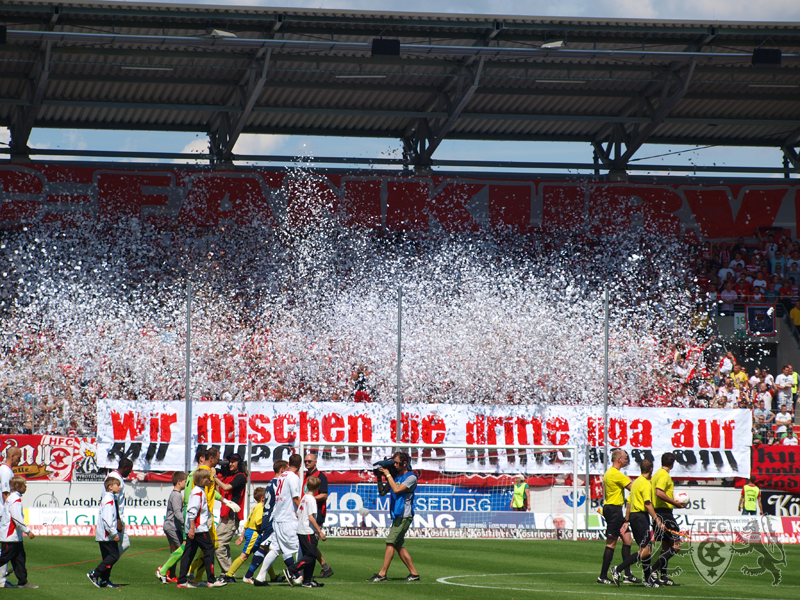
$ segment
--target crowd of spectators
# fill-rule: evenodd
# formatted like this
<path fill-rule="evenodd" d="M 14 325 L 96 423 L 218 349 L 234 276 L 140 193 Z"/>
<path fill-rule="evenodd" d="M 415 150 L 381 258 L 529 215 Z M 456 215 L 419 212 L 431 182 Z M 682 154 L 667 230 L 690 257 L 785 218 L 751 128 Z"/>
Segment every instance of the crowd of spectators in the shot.
<path fill-rule="evenodd" d="M 693 408 L 746 409 L 753 412 L 753 442 L 769 444 L 776 443 L 795 444 L 797 439 L 793 434 L 793 427 L 800 377 L 791 364 L 783 366 L 780 373 L 774 375 L 765 367 L 755 367 L 750 373 L 737 359 L 732 352 L 726 352 L 718 359 L 708 360 L 714 340 L 701 345 L 692 339 L 692 343 L 673 345 L 664 361 L 672 376 L 662 378 L 663 393 L 654 395 L 640 404 L 649 405 Z"/>
<path fill-rule="evenodd" d="M 241 227 L 226 225 L 204 230 L 170 229 L 125 218 L 117 223 L 84 222 L 70 228 L 52 224 L 2 233 L 0 313 L 6 323 L 0 355 L 0 430 L 92 435 L 95 428 L 97 398 L 155 401 L 184 400 L 186 279 L 193 280 L 192 388 L 195 399 L 229 401 L 325 401 L 390 402 L 396 398 L 397 288 L 403 285 L 403 394 L 406 402 L 457 403 L 597 404 L 602 402 L 604 335 L 602 289 L 610 288 L 612 304 L 610 331 L 610 399 L 614 405 L 751 408 L 762 383 L 773 390 L 774 378 L 757 372 L 746 384 L 717 366 L 721 352 L 702 316 L 708 299 L 716 307 L 714 296 L 688 298 L 684 278 L 694 271 L 701 286 L 721 286 L 734 272 L 734 290 L 775 290 L 794 301 L 789 284 L 772 281 L 774 271 L 794 273 L 798 246 L 765 238 L 758 255 L 742 243 L 700 246 L 694 262 L 686 242 L 642 233 L 604 238 L 560 235 L 556 232 L 445 235 L 356 231 L 316 224 L 290 232 L 272 225 Z M 750 266 L 756 260 L 765 273 Z"/>
<path fill-rule="evenodd" d="M 748 374 L 745 368 L 739 364 L 733 354 L 728 352 L 720 362 L 714 378 L 701 383 L 694 405 L 701 407 L 708 406 L 725 409 L 747 409 L 753 412 L 753 443 L 758 444 L 771 444 L 798 445 L 798 440 L 794 432 L 794 409 L 798 394 L 798 385 L 800 378 L 791 365 L 785 365 L 777 376 L 773 376 L 767 369 L 755 368 L 752 374 Z"/>
<path fill-rule="evenodd" d="M 715 312 L 731 314 L 736 303 L 782 304 L 788 313 L 800 299 L 800 242 L 792 240 L 782 229 L 768 228 L 768 232 L 758 234 L 750 244 L 740 237 L 736 241 L 702 242 L 695 257 L 696 271 L 695 284 L 704 291 L 710 305 Z"/>
<path fill-rule="evenodd" d="M 762 228 L 748 241 L 741 237 L 736 240 L 706 241 L 696 245 L 686 282 L 697 298 L 704 300 L 710 316 L 733 315 L 736 304 L 762 304 L 782 307 L 794 328 L 800 328 L 800 242 L 792 240 L 785 230 L 776 228 Z M 791 365 L 782 366 L 776 374 L 763 367 L 755 367 L 750 374 L 731 352 L 708 351 L 714 344 L 701 344 L 694 343 L 671 346 L 672 382 L 668 394 L 673 405 L 722 408 L 745 408 L 753 411 L 753 429 L 754 443 L 796 445 L 797 439 L 793 427 L 798 397 L 798 375 Z"/>

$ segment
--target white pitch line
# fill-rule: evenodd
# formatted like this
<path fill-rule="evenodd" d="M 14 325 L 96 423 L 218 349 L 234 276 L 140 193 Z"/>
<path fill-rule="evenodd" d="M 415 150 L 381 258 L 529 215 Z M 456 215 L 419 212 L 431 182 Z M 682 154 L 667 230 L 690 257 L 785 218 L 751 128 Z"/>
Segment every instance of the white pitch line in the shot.
<path fill-rule="evenodd" d="M 439 578 L 435 581 L 442 584 L 481 589 L 505 590 L 518 591 L 559 593 L 572 594 L 591 594 L 596 595 L 600 593 L 604 595 L 624 596 L 628 597 L 632 596 L 652 598 L 652 593 L 618 592 L 607 591 L 610 586 L 604 586 L 603 590 L 596 589 L 591 591 L 556 589 L 546 589 L 539 587 L 520 588 L 516 587 L 480 585 L 454 582 L 449 580 L 458 578 L 477 577 L 506 576 L 535 575 L 587 574 L 592 572 L 559 572 L 557 573 L 507 573 L 485 574 L 472 574 L 451 576 Z M 688 595 L 681 593 L 680 599 L 691 599 L 708 600 L 715 597 L 706 595 L 702 596 Z M 724 600 L 753 600 L 752 597 L 736 597 L 724 596 Z M 796 598 L 764 598 L 764 600 L 796 600 Z M 546 585 L 533 583 L 530 585 Z"/>

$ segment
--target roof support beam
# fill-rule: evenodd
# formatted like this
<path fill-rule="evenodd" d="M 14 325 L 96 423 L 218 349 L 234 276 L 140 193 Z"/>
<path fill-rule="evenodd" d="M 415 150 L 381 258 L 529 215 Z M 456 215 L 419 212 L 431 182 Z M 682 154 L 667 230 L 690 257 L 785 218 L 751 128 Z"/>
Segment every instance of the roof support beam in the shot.
<path fill-rule="evenodd" d="M 785 171 L 784 176 L 789 179 L 790 173 L 789 164 L 800 173 L 800 160 L 795 146 L 800 145 L 800 129 L 797 129 L 788 136 L 783 142 L 782 147 Z"/>
<path fill-rule="evenodd" d="M 624 169 L 635 153 L 647 140 L 654 132 L 658 126 L 662 124 L 670 112 L 683 98 L 688 90 L 694 70 L 695 62 L 692 58 L 687 72 L 677 90 L 666 101 L 663 99 L 669 86 L 665 85 L 661 100 L 659 104 L 658 112 L 654 115 L 650 123 L 643 127 L 641 131 L 637 133 L 634 138 L 626 141 L 626 149 L 624 153 L 615 160 L 614 168 L 619 169 Z"/>
<path fill-rule="evenodd" d="M 596 140 L 592 143 L 597 156 L 604 165 L 609 168 L 613 168 L 615 163 L 620 157 L 622 153 L 621 149 L 623 142 L 627 144 L 630 139 L 622 123 L 616 122 L 611 127 L 611 132 L 604 149 L 602 143 Z"/>
<path fill-rule="evenodd" d="M 109 159 L 130 158 L 168 160 L 184 160 L 193 162 L 199 157 L 204 158 L 208 156 L 194 153 L 104 151 L 91 150 L 47 149 L 37 148 L 32 154 L 40 156 L 71 157 L 93 157 Z M 544 169 L 568 171 L 592 171 L 596 165 L 589 164 L 538 162 L 463 160 L 442 160 L 435 163 L 439 166 L 495 168 L 513 172 L 528 169 Z M 257 155 L 242 155 L 239 159 L 245 161 L 254 161 L 280 163 L 350 164 L 399 166 L 400 160 L 383 157 L 375 158 L 341 157 L 315 157 L 300 159 L 295 156 Z M 782 174 L 786 169 L 774 167 L 726 166 L 676 165 L 668 168 L 673 171 L 683 172 L 731 173 L 736 175 L 745 173 L 764 174 Z M 642 171 L 659 171 L 664 169 L 663 165 L 638 164 L 630 166 L 631 170 Z M 0 148 L 0 155 L 8 154 L 8 150 Z M 119 163 L 110 163 L 119 169 Z"/>
<path fill-rule="evenodd" d="M 789 162 L 797 171 L 800 171 L 800 158 L 796 149 L 790 146 L 782 148 L 785 160 Z"/>
<path fill-rule="evenodd" d="M 800 144 L 800 129 L 797 129 L 785 139 L 782 145 L 783 148 L 789 147 L 791 148 L 799 144 Z"/>
<path fill-rule="evenodd" d="M 403 152 L 403 158 L 404 168 L 407 169 L 412 165 L 416 167 L 424 167 L 421 162 L 421 157 L 425 155 L 427 150 L 429 140 L 434 136 L 428 119 L 424 118 L 419 118 L 409 123 L 404 132 L 402 139 L 404 149 Z"/>
<path fill-rule="evenodd" d="M 185 112 L 185 116 L 198 112 L 239 114 L 242 110 L 240 106 L 209 104 L 182 104 L 118 101 L 60 100 L 42 100 L 43 107 L 105 108 L 119 110 L 156 110 Z M 601 124 L 610 133 L 614 123 L 638 124 L 644 126 L 651 122 L 652 117 L 631 115 L 623 116 L 579 114 L 507 113 L 464 113 L 460 115 L 466 119 L 482 121 L 536 121 L 559 122 L 588 122 Z M 317 107 L 303 108 L 288 106 L 255 106 L 252 113 L 275 114 L 369 117 L 411 119 L 447 119 L 450 113 L 446 110 L 427 112 L 412 110 L 383 110 Z M 800 118 L 786 119 L 701 117 L 665 117 L 663 123 L 682 125 L 721 125 L 796 128 L 800 125 Z M 0 105 L 25 107 L 31 104 L 26 100 L 0 98 Z M 99 124 L 86 119 L 83 128 L 95 128 Z M 771 147 L 785 145 L 772 137 L 771 143 L 762 144 Z M 763 135 L 765 139 L 778 134 L 772 133 Z M 750 145 L 745 141 L 739 142 L 733 145 Z M 181 125 L 176 125 L 174 130 L 183 130 Z M 606 138 L 598 140 L 594 135 L 595 141 L 604 142 Z M 54 127 L 54 123 L 41 126 Z M 701 136 L 706 139 L 714 136 Z"/>
<path fill-rule="evenodd" d="M 232 127 L 231 118 L 229 113 L 219 113 L 214 120 L 214 127 L 208 132 L 209 144 L 209 157 L 211 165 L 214 166 L 221 164 L 225 146 L 229 138 Z"/>
<path fill-rule="evenodd" d="M 51 52 L 52 42 L 45 43 L 39 59 L 36 64 L 30 78 L 29 93 L 30 102 L 25 108 L 18 111 L 18 117 L 11 131 L 11 142 L 12 156 L 24 156 L 28 154 L 28 141 L 37 116 L 42 105 L 42 101 L 49 81 Z"/>
<path fill-rule="evenodd" d="M 252 125 L 245 128 L 245 133 L 277 135 L 301 135 L 403 140 L 408 134 L 408 129 L 394 128 L 373 130 L 353 129 L 342 127 L 324 127 L 285 125 Z M 208 125 L 204 123 L 189 123 L 176 126 L 171 123 L 132 123 L 122 126 L 113 122 L 100 122 L 87 125 L 85 121 L 77 119 L 41 120 L 37 123 L 37 128 L 52 129 L 89 129 L 120 131 L 154 131 L 208 133 Z M 775 136 L 766 135 L 755 138 L 739 139 L 733 141 L 723 136 L 703 135 L 694 135 L 689 136 L 669 135 L 653 135 L 650 143 L 692 145 L 711 145 L 728 147 L 769 148 L 781 147 Z M 575 142 L 592 144 L 593 136 L 583 134 L 534 133 L 515 133 L 515 140 L 531 142 Z M 453 131 L 448 139 L 487 141 L 508 141 L 509 137 L 506 133 L 477 133 Z M 9 127 L 12 125 L 10 118 L 0 118 L 0 126 Z M 635 165 L 629 165 L 633 170 Z"/>
<path fill-rule="evenodd" d="M 423 164 L 429 164 L 432 156 L 435 151 L 451 130 L 467 105 L 479 87 L 480 79 L 484 64 L 484 57 L 481 56 L 476 67 L 472 73 L 472 82 L 468 88 L 458 95 L 450 112 L 446 120 L 435 131 L 425 151 L 420 157 Z"/>
<path fill-rule="evenodd" d="M 650 83 L 641 94 L 632 98 L 624 105 L 618 116 L 624 119 L 629 117 L 635 110 L 641 106 L 643 102 L 649 102 L 649 97 L 667 85 L 669 80 L 669 73 L 666 73 L 662 80 Z M 595 135 L 595 143 L 600 144 L 605 140 L 609 134 L 613 135 L 614 125 L 615 121 L 609 121 L 602 127 L 601 127 Z M 610 155 L 610 152 L 601 151 L 601 157 Z"/>
<path fill-rule="evenodd" d="M 256 103 L 260 96 L 268 77 L 270 61 L 272 50 L 268 49 L 260 62 L 255 65 L 260 70 L 260 74 L 256 75 L 256 69 L 251 69 L 249 75 L 250 80 L 248 86 L 245 96 L 244 106 L 230 132 L 222 153 L 221 162 L 228 162 L 232 159 L 233 149 L 247 122 L 252 114 Z"/>
<path fill-rule="evenodd" d="M 49 81 L 100 83 L 162 84 L 168 81 L 170 85 L 216 86 L 234 88 L 240 85 L 240 80 L 225 78 L 202 78 L 151 76 L 87 75 L 69 75 L 52 71 Z M 440 88 L 430 85 L 395 84 L 354 82 L 342 83 L 326 83 L 314 81 L 278 81 L 271 79 L 269 89 L 308 89 L 330 91 L 360 91 L 391 93 L 413 93 L 436 94 L 440 93 Z M 766 102 L 797 102 L 797 93 L 778 93 L 768 88 L 763 92 L 726 93 L 708 92 L 690 92 L 685 95 L 685 100 L 710 100 Z M 575 97 L 575 90 L 539 87 L 514 87 L 494 86 L 479 88 L 475 94 L 479 96 L 494 96 L 498 95 L 515 96 L 542 96 Z M 598 90 L 592 89 L 580 92 L 582 97 L 613 98 L 629 98 L 631 93 L 619 90 Z M 4 80 L 28 79 L 28 72 L 5 73 Z M 270 69 L 272 74 L 282 70 L 275 67 L 274 56 Z M 339 74 L 340 71 L 330 70 L 330 74 Z M 695 67 L 696 75 L 700 67 Z M 246 79 L 241 85 L 246 85 Z"/>
<path fill-rule="evenodd" d="M 665 74 L 662 83 L 649 84 L 640 95 L 630 100 L 623 108 L 620 114 L 621 118 L 610 121 L 597 132 L 593 145 L 604 165 L 616 172 L 623 173 L 633 155 L 653 134 L 658 127 L 667 120 L 668 115 L 686 95 L 695 70 L 695 59 L 688 60 L 688 70 L 682 78 L 678 72 L 685 64 L 673 63 Z M 655 108 L 650 99 L 656 92 L 661 92 L 657 108 Z M 678 89 L 668 96 L 672 82 L 677 81 Z M 626 121 L 634 124 L 630 132 L 623 126 Z M 640 113 L 647 112 L 652 116 L 645 122 Z M 639 115 L 631 116 L 637 111 Z M 621 150 L 624 142 L 625 150 Z M 603 142 L 607 144 L 604 149 Z"/>
<path fill-rule="evenodd" d="M 211 164 L 232 163 L 234 147 L 245 127 L 261 94 L 267 80 L 273 49 L 265 46 L 259 49 L 252 61 L 250 68 L 240 81 L 237 90 L 241 96 L 237 104 L 243 106 L 242 110 L 235 116 L 236 122 L 232 124 L 232 117 L 228 115 L 221 115 L 217 121 L 218 127 L 211 146 Z M 268 35 L 268 39 L 274 39 L 275 35 L 284 23 L 283 15 L 278 15 L 271 27 L 271 31 Z"/>
<path fill-rule="evenodd" d="M 142 57 L 150 59 L 157 59 L 224 60 L 235 62 L 254 57 L 248 54 L 225 52 L 219 49 L 198 49 L 188 50 L 156 48 L 140 49 L 101 46 L 95 47 L 67 47 L 57 46 L 52 51 L 58 57 L 96 56 L 109 57 Z M 419 67 L 439 68 L 449 71 L 462 64 L 455 59 L 430 57 L 424 58 L 354 56 L 350 55 L 294 54 L 273 50 L 272 63 L 286 63 L 337 64 L 396 66 L 400 68 Z M 622 73 L 650 73 L 657 69 L 652 62 L 615 63 L 612 70 L 603 62 L 581 64 L 580 71 L 607 73 L 611 71 Z M 696 67 L 696 72 L 716 76 L 753 76 L 755 70 L 749 65 L 710 64 L 704 62 Z M 535 62 L 530 65 L 531 71 L 564 71 L 565 63 L 550 55 L 549 62 Z M 515 60 L 505 61 L 490 56 L 485 68 L 519 71 L 521 62 Z M 31 47 L 20 44 L 8 43 L 0 48 L 0 55 L 15 54 L 30 55 Z M 786 67 L 759 67 L 758 75 L 774 75 L 780 77 L 791 77 L 795 71 Z M 473 60 L 477 56 L 470 56 L 465 60 Z M 786 83 L 796 83 L 795 79 Z"/>
<path fill-rule="evenodd" d="M 235 37 L 223 38 L 201 38 L 190 36 L 147 35 L 127 33 L 99 33 L 59 31 L 8 30 L 7 39 L 13 44 L 39 43 L 50 40 L 62 45 L 96 45 L 110 48 L 115 45 L 154 47 L 172 47 L 211 48 L 240 53 L 266 48 L 273 48 L 278 52 L 286 52 L 299 54 L 316 53 L 370 55 L 371 45 L 365 41 L 342 42 L 330 41 Z M 689 52 L 669 50 L 631 49 L 590 49 L 566 48 L 554 49 L 538 47 L 503 46 L 491 47 L 485 45 L 465 46 L 406 43 L 400 45 L 403 56 L 445 56 L 451 60 L 463 62 L 471 57 L 483 55 L 506 61 L 527 60 L 534 61 L 543 59 L 570 60 L 589 59 L 641 60 L 648 58 L 664 62 L 671 60 L 682 62 L 691 58 L 724 61 L 725 65 L 735 61 L 746 66 L 751 60 L 753 52 Z M 796 53 L 785 53 L 783 59 L 800 58 Z"/>
<path fill-rule="evenodd" d="M 473 56 L 465 59 L 449 80 L 428 106 L 426 112 L 430 112 L 436 109 L 441 110 L 443 104 L 447 105 L 448 114 L 443 123 L 433 132 L 428 128 L 430 134 L 423 152 L 418 136 L 413 140 L 403 137 L 403 144 L 407 151 L 403 154 L 418 167 L 426 168 L 430 167 L 432 155 L 450 131 L 478 88 L 482 72 L 486 61 L 484 56 Z M 487 28 L 474 43 L 474 47 L 485 47 L 503 32 L 503 23 L 495 22 L 491 28 Z M 464 76 L 471 78 L 472 82 L 466 91 L 462 90 Z M 448 95 L 454 86 L 458 90 L 452 100 Z M 477 58 L 479 64 L 474 68 L 470 68 Z M 418 133 L 421 129 L 417 128 L 414 132 Z"/>
<path fill-rule="evenodd" d="M 712 41 L 717 38 L 718 32 L 717 27 L 710 27 L 706 33 L 702 34 L 694 41 L 686 47 L 685 46 L 684 51 L 693 52 L 701 51 L 704 46 L 711 44 Z"/>

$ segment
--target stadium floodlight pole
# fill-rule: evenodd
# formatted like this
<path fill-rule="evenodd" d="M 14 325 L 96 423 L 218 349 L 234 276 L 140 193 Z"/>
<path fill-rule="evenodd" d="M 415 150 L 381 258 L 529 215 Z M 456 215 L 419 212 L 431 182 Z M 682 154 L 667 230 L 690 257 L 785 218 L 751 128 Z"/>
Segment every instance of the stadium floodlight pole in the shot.
<path fill-rule="evenodd" d="M 603 432 L 604 446 L 604 471 L 607 471 L 609 467 L 609 458 L 608 454 L 609 450 L 608 441 L 608 384 L 609 362 L 609 292 L 607 286 L 604 293 L 605 322 L 604 349 L 604 401 L 603 412 L 604 428 Z"/>
<path fill-rule="evenodd" d="M 246 463 L 247 461 L 247 491 L 245 501 L 246 506 L 245 509 L 245 514 L 250 515 L 250 498 L 252 494 L 252 440 L 248 438 L 247 443 Z"/>
<path fill-rule="evenodd" d="M 590 493 L 590 446 L 587 442 L 586 451 L 586 461 L 585 459 L 586 467 L 585 492 L 585 528 L 588 532 L 589 526 L 589 515 Z"/>
<path fill-rule="evenodd" d="M 573 505 L 575 505 L 575 509 L 573 511 L 573 526 L 572 537 L 573 541 L 577 541 L 577 503 L 578 483 L 577 479 L 578 471 L 578 447 L 576 444 L 570 451 L 572 458 L 572 465 L 573 469 L 572 476 L 572 491 Z M 588 497 L 587 502 L 588 504 Z"/>
<path fill-rule="evenodd" d="M 185 387 L 185 416 L 186 420 L 185 429 L 185 451 L 186 473 L 188 474 L 191 469 L 191 420 L 192 416 L 191 395 L 191 369 L 190 365 L 191 349 L 191 315 L 192 293 L 192 285 L 190 280 L 187 280 L 187 315 L 186 324 L 187 328 L 186 333 L 186 364 Z"/>
<path fill-rule="evenodd" d="M 400 449 L 400 445 L 402 441 L 402 378 L 401 374 L 402 340 L 402 284 L 398 288 L 398 314 L 397 353 L 397 388 L 396 411 L 396 441 L 398 445 L 398 452 Z"/>

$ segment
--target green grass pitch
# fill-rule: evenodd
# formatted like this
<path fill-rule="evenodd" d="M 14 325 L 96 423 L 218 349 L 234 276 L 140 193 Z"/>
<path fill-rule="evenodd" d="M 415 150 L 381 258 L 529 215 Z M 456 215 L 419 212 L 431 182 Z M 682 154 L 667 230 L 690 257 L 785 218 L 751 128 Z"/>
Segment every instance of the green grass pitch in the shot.
<path fill-rule="evenodd" d="M 787 566 L 782 568 L 782 584 L 772 587 L 770 575 L 748 576 L 739 571 L 743 565 L 757 566 L 757 554 L 735 557 L 728 571 L 716 585 L 708 586 L 696 572 L 689 556 L 684 554 L 671 561 L 670 567 L 679 566 L 685 571 L 674 579 L 681 587 L 649 589 L 640 585 L 602 586 L 595 584 L 604 547 L 602 542 L 540 541 L 512 540 L 408 540 L 407 545 L 422 579 L 419 583 L 401 581 L 408 574 L 398 557 L 392 564 L 387 583 L 372 584 L 364 581 L 380 568 L 385 546 L 381 540 L 349 539 L 331 539 L 321 544 L 324 555 L 335 572 L 322 589 L 293 588 L 286 584 L 274 584 L 268 588 L 258 588 L 239 582 L 222 588 L 186 590 L 158 583 L 153 572 L 169 555 L 163 539 L 133 538 L 130 550 L 115 566 L 112 580 L 124 586 L 117 590 L 96 589 L 85 576 L 100 560 L 98 547 L 92 538 L 39 538 L 25 542 L 30 581 L 41 586 L 39 590 L 6 590 L 5 595 L 35 596 L 57 600 L 112 599 L 116 596 L 139 600 L 192 596 L 201 596 L 209 599 L 279 597 L 316 595 L 329 599 L 351 600 L 362 597 L 392 600 L 399 598 L 472 599 L 501 599 L 540 598 L 571 599 L 593 597 L 643 597 L 660 596 L 696 599 L 721 598 L 728 600 L 795 600 L 800 597 L 800 546 L 785 546 Z M 613 564 L 621 561 L 619 550 Z M 238 575 L 247 571 L 244 565 Z M 8 581 L 16 581 L 12 574 Z"/>

